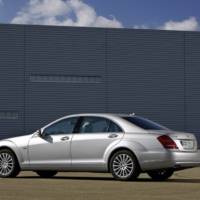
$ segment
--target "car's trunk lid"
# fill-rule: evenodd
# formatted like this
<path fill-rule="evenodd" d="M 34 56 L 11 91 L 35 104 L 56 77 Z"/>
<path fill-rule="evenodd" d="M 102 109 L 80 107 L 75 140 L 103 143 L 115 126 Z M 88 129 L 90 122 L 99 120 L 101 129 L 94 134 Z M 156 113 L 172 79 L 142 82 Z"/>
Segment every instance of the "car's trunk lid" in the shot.
<path fill-rule="evenodd" d="M 189 151 L 194 152 L 192 151 L 197 151 L 197 146 L 198 146 L 196 138 L 193 134 L 189 133 L 173 131 L 169 130 L 161 130 L 159 131 L 150 131 L 151 133 L 155 132 L 157 134 L 159 133 L 161 135 L 166 135 L 170 137 L 175 142 L 177 146 L 180 151 Z"/>
<path fill-rule="evenodd" d="M 168 136 L 169 136 L 174 140 L 177 145 L 179 149 L 179 150 L 184 151 L 197 151 L 197 142 L 196 138 L 193 134 L 189 133 L 181 132 L 174 132 L 176 131 L 169 133 Z"/>

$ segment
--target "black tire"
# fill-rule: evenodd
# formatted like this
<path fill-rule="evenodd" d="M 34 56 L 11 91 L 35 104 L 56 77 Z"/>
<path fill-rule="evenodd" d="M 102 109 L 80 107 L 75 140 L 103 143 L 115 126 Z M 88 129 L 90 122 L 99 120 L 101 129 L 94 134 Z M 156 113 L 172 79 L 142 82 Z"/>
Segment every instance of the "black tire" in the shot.
<path fill-rule="evenodd" d="M 164 181 L 171 177 L 173 175 L 174 171 L 173 169 L 162 169 L 164 170 L 159 170 L 148 172 L 148 174 L 153 180 L 158 181 Z"/>
<path fill-rule="evenodd" d="M 13 178 L 17 176 L 19 174 L 20 170 L 19 164 L 16 156 L 11 150 L 7 149 L 1 149 L 0 152 L 0 177 L 3 178 Z"/>
<path fill-rule="evenodd" d="M 36 172 L 40 177 L 45 178 L 50 178 L 56 175 L 57 173 L 57 171 L 36 171 Z"/>
<path fill-rule="evenodd" d="M 124 181 L 135 180 L 139 176 L 140 172 L 140 168 L 138 162 L 136 158 L 133 154 L 133 153 L 127 150 L 120 150 L 115 153 L 114 154 L 111 158 L 109 164 L 109 168 L 113 176 L 116 180 Z M 125 156 L 127 157 L 127 163 L 125 162 L 123 166 L 123 160 L 119 161 L 118 159 L 120 158 L 120 155 L 122 159 L 122 157 Z M 127 172 L 126 176 L 120 176 L 121 173 L 125 175 L 125 171 L 127 171 Z M 121 166 L 117 168 L 117 165 Z M 119 164 L 116 165 L 117 161 Z M 132 170 L 131 168 L 132 166 Z"/>

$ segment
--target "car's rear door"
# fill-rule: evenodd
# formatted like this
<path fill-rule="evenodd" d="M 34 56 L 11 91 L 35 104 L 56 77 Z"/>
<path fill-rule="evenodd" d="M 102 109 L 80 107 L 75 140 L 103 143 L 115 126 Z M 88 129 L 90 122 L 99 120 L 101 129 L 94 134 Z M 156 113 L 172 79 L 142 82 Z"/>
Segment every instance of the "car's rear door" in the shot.
<path fill-rule="evenodd" d="M 109 119 L 103 117 L 91 116 L 86 116 L 79 119 L 79 124 L 76 131 L 73 135 L 71 147 L 72 159 L 72 168 L 78 170 L 100 170 L 105 168 L 105 163 L 103 158 L 105 151 L 109 145 L 111 145 L 118 141 L 122 138 L 124 133 L 120 127 L 115 123 Z"/>

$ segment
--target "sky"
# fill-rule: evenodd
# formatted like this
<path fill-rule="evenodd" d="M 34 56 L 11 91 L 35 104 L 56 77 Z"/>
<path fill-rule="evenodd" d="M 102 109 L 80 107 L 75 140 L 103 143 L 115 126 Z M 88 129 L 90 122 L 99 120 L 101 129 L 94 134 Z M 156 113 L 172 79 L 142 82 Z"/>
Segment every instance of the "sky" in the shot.
<path fill-rule="evenodd" d="M 200 31 L 200 0 L 0 0 L 0 23 L 29 24 L 55 25 L 66 26 L 76 26 L 99 27 L 128 28 L 153 29 L 174 30 Z"/>

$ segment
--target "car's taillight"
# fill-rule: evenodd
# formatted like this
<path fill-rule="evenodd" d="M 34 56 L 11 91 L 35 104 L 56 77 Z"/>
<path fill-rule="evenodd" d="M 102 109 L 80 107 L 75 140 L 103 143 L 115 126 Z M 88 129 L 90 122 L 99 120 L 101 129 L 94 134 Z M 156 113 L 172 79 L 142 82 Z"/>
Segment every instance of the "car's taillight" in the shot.
<path fill-rule="evenodd" d="M 164 148 L 169 149 L 178 149 L 178 148 L 176 144 L 170 137 L 166 135 L 161 135 L 163 136 L 160 136 L 157 138 L 159 141 L 164 147 Z"/>

